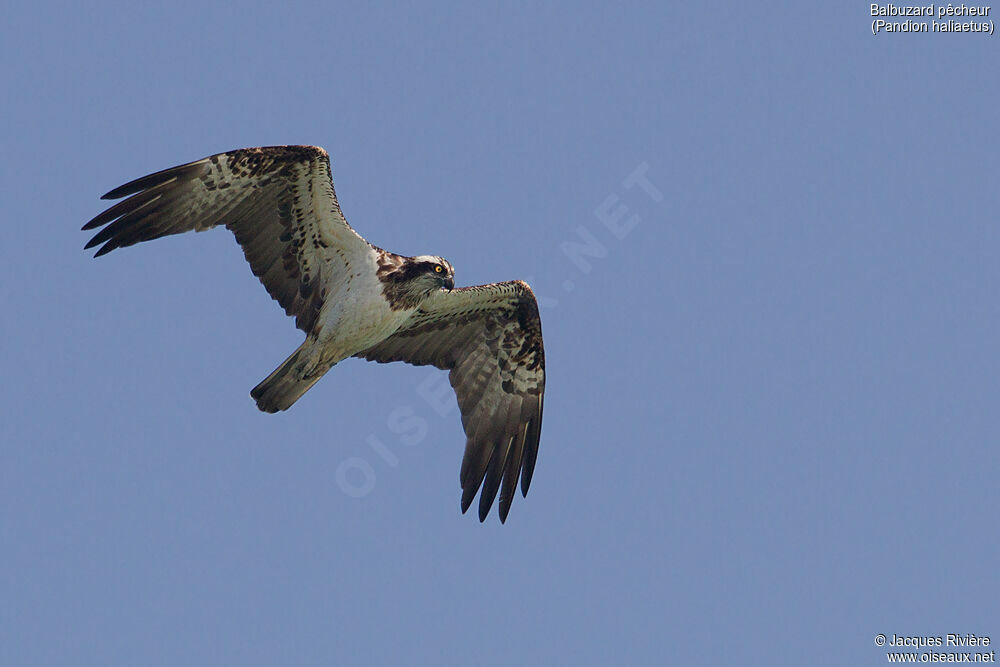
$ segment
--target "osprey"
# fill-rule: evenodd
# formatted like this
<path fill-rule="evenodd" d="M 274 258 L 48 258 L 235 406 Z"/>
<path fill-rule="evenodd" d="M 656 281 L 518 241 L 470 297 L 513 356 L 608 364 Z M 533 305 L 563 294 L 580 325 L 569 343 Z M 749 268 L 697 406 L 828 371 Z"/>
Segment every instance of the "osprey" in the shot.
<path fill-rule="evenodd" d="M 467 440 L 460 474 L 463 514 L 481 487 L 479 517 L 483 522 L 500 490 L 500 521 L 505 522 L 518 480 L 525 497 L 533 474 L 539 442 L 544 394 L 544 354 L 538 307 L 530 287 L 522 280 L 454 289 L 454 269 L 448 261 L 434 255 L 402 256 L 369 244 L 347 224 L 337 201 L 327 151 L 313 146 L 276 146 L 229 151 L 139 178 L 105 194 L 102 199 L 126 198 L 90 220 L 82 229 L 103 228 L 85 245 L 88 249 L 103 243 L 95 256 L 163 236 L 222 225 L 233 232 L 254 274 L 306 335 L 303 343 L 273 372 L 250 392 L 260 410 L 271 413 L 288 409 L 336 363 L 351 356 L 384 363 L 398 361 L 447 369 L 458 401 Z"/>

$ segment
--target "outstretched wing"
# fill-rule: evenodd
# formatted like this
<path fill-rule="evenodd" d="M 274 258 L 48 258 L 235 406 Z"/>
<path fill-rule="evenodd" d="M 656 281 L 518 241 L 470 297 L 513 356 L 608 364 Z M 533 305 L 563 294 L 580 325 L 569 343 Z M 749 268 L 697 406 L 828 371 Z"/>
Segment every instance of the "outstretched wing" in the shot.
<path fill-rule="evenodd" d="M 328 154 L 323 148 L 308 146 L 279 146 L 234 150 L 142 177 L 107 193 L 102 199 L 128 197 L 92 219 L 82 228 L 86 230 L 104 227 L 86 244 L 87 249 L 103 243 L 96 256 L 140 242 L 192 230 L 202 231 L 221 224 L 233 231 L 255 275 L 289 315 L 296 316 L 296 325 L 307 333 L 313 329 L 329 285 L 357 270 L 360 256 L 374 249 L 346 223 L 336 199 Z"/>
<path fill-rule="evenodd" d="M 416 365 L 430 365 L 450 370 L 449 378 L 457 396 L 467 440 L 461 471 L 462 509 L 465 513 L 481 486 L 479 518 L 484 521 L 500 489 L 500 519 L 505 522 L 519 477 L 523 496 L 527 494 L 536 460 L 541 426 L 544 390 L 544 353 L 538 307 L 530 287 L 520 280 L 432 293 L 403 328 L 388 338 L 355 356 L 378 362 L 402 361 Z"/>

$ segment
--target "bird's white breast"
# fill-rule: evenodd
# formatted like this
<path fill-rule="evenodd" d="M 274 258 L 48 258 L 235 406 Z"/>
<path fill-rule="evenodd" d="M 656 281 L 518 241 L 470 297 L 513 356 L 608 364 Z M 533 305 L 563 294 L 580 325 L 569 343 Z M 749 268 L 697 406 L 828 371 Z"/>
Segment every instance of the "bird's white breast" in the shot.
<path fill-rule="evenodd" d="M 377 266 L 374 253 L 354 263 L 362 266 L 352 266 L 348 277 L 341 277 L 336 284 L 329 285 L 327 303 L 320 316 L 323 322 L 320 338 L 331 351 L 336 350 L 336 357 L 345 358 L 370 347 L 394 333 L 411 315 L 415 309 L 392 310 L 382 291 L 382 283 L 376 276 Z"/>

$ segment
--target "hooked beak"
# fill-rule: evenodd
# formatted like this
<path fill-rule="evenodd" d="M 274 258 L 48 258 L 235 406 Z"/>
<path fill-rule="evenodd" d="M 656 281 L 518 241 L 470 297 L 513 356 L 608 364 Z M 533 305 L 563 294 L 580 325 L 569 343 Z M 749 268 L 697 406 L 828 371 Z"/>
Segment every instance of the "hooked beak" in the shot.
<path fill-rule="evenodd" d="M 452 277 L 447 277 L 443 282 L 443 287 L 450 291 L 454 289 L 454 281 Z"/>

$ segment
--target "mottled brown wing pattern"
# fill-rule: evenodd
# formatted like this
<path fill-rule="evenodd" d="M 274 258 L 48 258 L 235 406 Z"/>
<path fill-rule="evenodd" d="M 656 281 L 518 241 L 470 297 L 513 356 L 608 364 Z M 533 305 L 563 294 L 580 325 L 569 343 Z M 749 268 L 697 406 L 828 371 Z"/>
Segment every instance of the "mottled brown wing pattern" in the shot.
<path fill-rule="evenodd" d="M 296 325 L 307 333 L 313 329 L 329 283 L 339 275 L 351 274 L 351 258 L 374 249 L 348 225 L 340 210 L 333 187 L 329 157 L 323 148 L 308 146 L 277 146 L 234 150 L 139 178 L 107 193 L 103 199 L 127 198 L 92 219 L 82 229 L 102 228 L 86 245 L 87 249 L 102 244 L 96 256 L 140 242 L 188 231 L 203 231 L 222 224 L 233 231 L 252 270 L 289 316 L 296 316 Z"/>
<path fill-rule="evenodd" d="M 527 494 L 536 461 L 541 426 L 545 379 L 543 344 L 537 302 L 526 282 L 515 281 L 437 292 L 425 301 L 404 328 L 380 343 L 355 356 L 378 362 L 402 361 L 416 365 L 431 365 L 450 371 L 449 379 L 456 393 L 467 440 L 460 476 L 463 512 L 467 510 L 481 486 L 479 518 L 485 521 L 499 489 L 501 522 L 506 520 L 519 476 L 523 495 Z"/>

